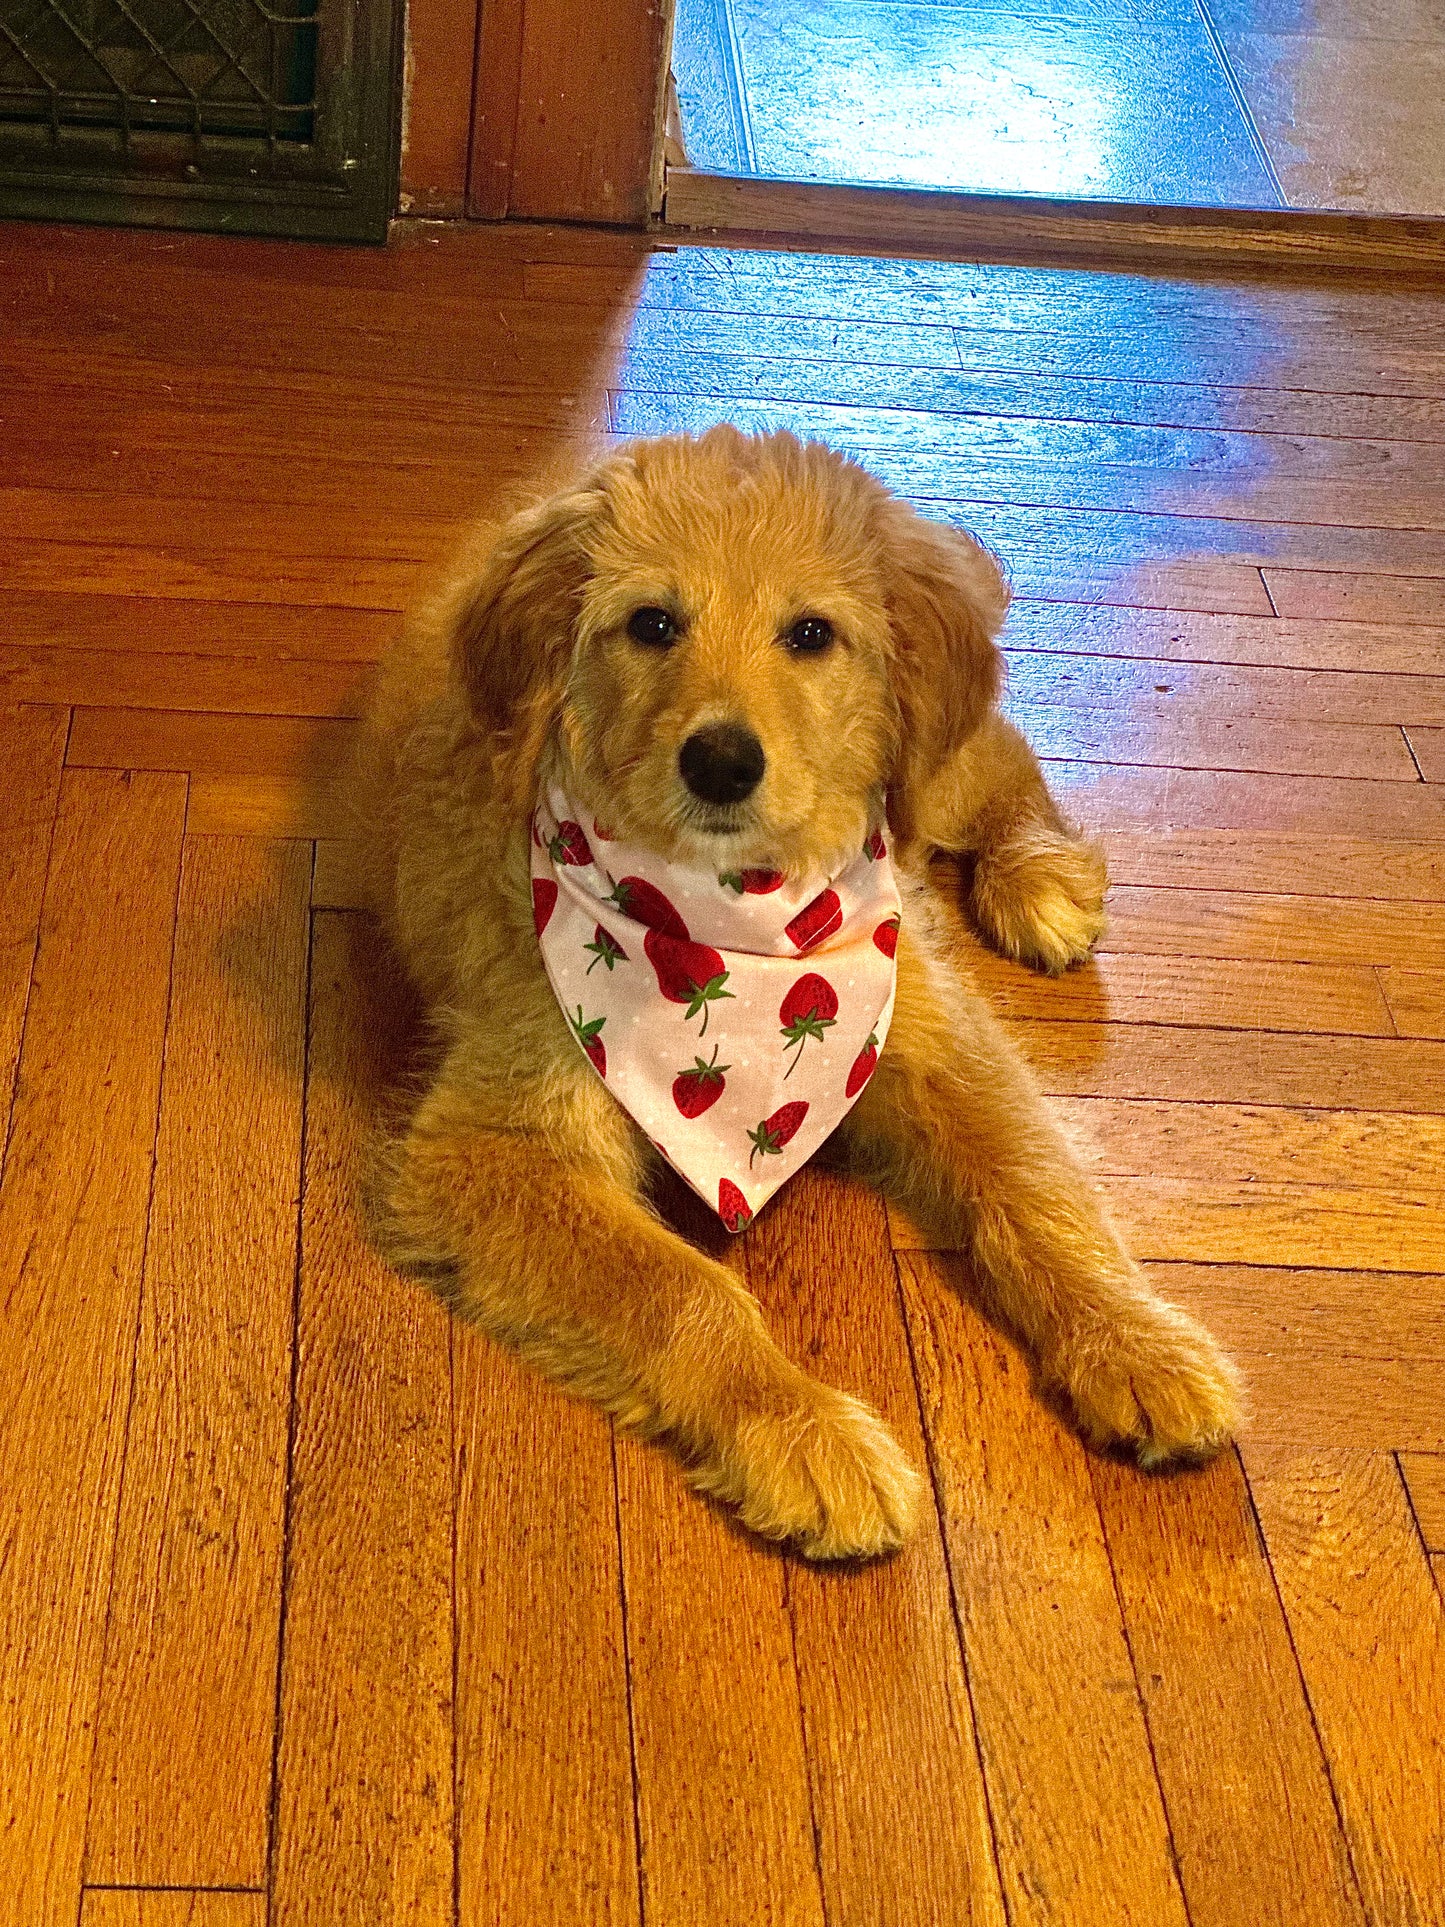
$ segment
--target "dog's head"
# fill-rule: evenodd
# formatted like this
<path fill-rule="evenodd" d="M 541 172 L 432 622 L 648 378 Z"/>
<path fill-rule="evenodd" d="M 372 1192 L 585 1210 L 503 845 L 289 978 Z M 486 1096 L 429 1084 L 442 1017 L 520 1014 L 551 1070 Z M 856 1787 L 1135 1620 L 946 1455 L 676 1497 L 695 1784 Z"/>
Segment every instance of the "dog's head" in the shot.
<path fill-rule="evenodd" d="M 580 801 L 621 835 L 681 861 L 735 869 L 753 864 L 800 870 L 836 863 L 857 847 L 883 796 L 897 835 L 909 837 L 921 789 L 982 720 L 997 692 L 1000 662 L 993 641 L 1008 599 L 995 559 L 968 537 L 923 519 L 864 471 L 826 447 L 781 434 L 751 438 L 724 426 L 701 436 L 635 442 L 601 462 L 574 487 L 521 514 L 503 529 L 464 595 L 455 632 L 456 659 L 478 721 L 498 735 L 501 778 L 522 810 L 550 753 Z"/>

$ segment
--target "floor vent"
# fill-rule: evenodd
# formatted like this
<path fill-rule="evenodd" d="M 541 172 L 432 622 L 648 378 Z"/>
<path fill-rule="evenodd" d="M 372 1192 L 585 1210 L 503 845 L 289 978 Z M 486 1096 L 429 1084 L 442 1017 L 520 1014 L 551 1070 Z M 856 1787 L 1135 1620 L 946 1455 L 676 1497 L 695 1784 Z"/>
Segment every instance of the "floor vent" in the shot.
<path fill-rule="evenodd" d="M 0 0 L 0 214 L 380 241 L 395 205 L 401 0 Z"/>

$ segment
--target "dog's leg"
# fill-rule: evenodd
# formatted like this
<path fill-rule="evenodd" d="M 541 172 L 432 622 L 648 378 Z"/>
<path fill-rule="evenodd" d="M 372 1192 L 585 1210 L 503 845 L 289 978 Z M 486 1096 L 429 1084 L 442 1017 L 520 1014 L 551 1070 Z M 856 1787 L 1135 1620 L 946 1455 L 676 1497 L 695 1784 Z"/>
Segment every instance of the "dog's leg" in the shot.
<path fill-rule="evenodd" d="M 921 1489 L 918 1475 L 879 1418 L 860 1402 L 816 1381 L 791 1363 L 767 1334 L 759 1306 L 733 1273 L 671 1232 L 638 1200 L 639 1160 L 635 1133 L 601 1090 L 559 1122 L 554 1104 L 545 1132 L 502 1130 L 468 1095 L 434 1088 L 397 1153 L 388 1189 L 383 1242 L 394 1259 L 454 1264 L 464 1309 L 551 1374 L 598 1401 L 621 1422 L 648 1435 L 665 1434 L 679 1447 L 693 1484 L 736 1507 L 747 1526 L 768 1537 L 795 1540 L 806 1555 L 821 1559 L 878 1554 L 900 1545 L 909 1533 Z"/>
<path fill-rule="evenodd" d="M 927 788 L 919 814 L 919 833 L 930 845 L 945 852 L 975 855 L 970 905 L 981 933 L 1003 954 L 1055 974 L 1086 957 L 1103 930 L 1107 874 L 1102 851 L 1070 827 L 1050 795 L 1037 760 L 1020 732 L 994 713 Z"/>
<path fill-rule="evenodd" d="M 1097 1446 L 1128 1445 L 1146 1466 L 1208 1457 L 1225 1445 L 1240 1416 L 1237 1376 L 1206 1330 L 1156 1296 L 1124 1249 L 1097 1195 L 1021 1060 L 976 995 L 905 945 L 902 949 L 895 1019 L 877 1069 L 843 1129 L 843 1148 L 850 1167 L 873 1180 L 920 1224 L 931 1242 L 969 1254 L 984 1309 L 1019 1340 L 1034 1358 L 1042 1387 L 1065 1405 L 1085 1438 Z"/>

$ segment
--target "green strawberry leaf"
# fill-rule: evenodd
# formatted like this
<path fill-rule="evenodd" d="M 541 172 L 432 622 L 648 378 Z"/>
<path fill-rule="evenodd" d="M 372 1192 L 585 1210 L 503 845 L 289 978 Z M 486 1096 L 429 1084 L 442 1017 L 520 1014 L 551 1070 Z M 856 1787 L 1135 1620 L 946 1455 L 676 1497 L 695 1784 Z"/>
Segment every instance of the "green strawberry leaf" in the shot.
<path fill-rule="evenodd" d="M 820 1018 L 816 1007 L 795 1019 L 790 1025 L 781 1028 L 780 1032 L 788 1041 L 784 1047 L 785 1052 L 796 1048 L 797 1053 L 785 1074 L 785 1080 L 801 1060 L 802 1048 L 808 1038 L 823 1042 L 825 1030 L 837 1021 L 832 1018 Z"/>
<path fill-rule="evenodd" d="M 717 999 L 732 998 L 735 994 L 721 987 L 726 983 L 729 973 L 724 971 L 713 977 L 704 987 L 692 982 L 688 985 L 693 996 L 685 1014 L 685 1020 L 691 1020 L 700 1010 L 703 1014 L 703 1022 L 698 1036 L 705 1035 L 710 1006 Z"/>
<path fill-rule="evenodd" d="M 605 963 L 609 973 L 613 971 L 618 960 L 626 960 L 625 951 L 604 931 L 599 931 L 599 940 L 583 945 L 585 950 L 596 953 L 585 974 L 589 974 L 600 963 Z"/>

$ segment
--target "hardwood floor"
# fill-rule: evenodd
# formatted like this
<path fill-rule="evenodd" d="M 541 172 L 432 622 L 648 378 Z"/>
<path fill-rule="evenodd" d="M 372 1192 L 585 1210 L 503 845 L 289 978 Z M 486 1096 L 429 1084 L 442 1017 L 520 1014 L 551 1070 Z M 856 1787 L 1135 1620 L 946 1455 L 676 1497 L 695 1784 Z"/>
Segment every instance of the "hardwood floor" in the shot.
<path fill-rule="evenodd" d="M 412 229 L 382 252 L 18 225 L 0 230 L 0 1120 L 7 1120 L 0 1200 L 0 1924 L 73 1927 L 795 1927 L 1429 1927 L 1445 1909 L 1445 293 L 1359 281 L 1251 283 L 683 250 L 585 231 Z M 669 1463 L 541 1382 L 368 1253 L 357 1202 L 370 1133 L 403 1074 L 415 1016 L 358 914 L 334 780 L 364 669 L 469 515 L 592 438 L 726 417 L 827 434 L 939 515 L 980 529 L 1013 569 L 1009 697 L 1071 807 L 1109 846 L 1113 919 L 1096 963 L 1049 983 L 957 939 L 1097 1165 L 1099 1181 L 1160 1284 L 1222 1334 L 1248 1376 L 1253 1416 L 1239 1449 L 1202 1474 L 1159 1480 L 1089 1457 L 1034 1400 L 1020 1359 L 971 1309 L 965 1273 L 869 1193 L 805 1171 L 734 1251 L 789 1352 L 878 1404 L 932 1478 L 937 1510 L 904 1556 L 866 1571 L 818 1571 L 751 1541 L 684 1489 Z"/>

